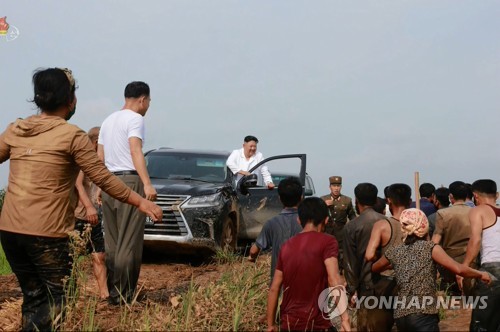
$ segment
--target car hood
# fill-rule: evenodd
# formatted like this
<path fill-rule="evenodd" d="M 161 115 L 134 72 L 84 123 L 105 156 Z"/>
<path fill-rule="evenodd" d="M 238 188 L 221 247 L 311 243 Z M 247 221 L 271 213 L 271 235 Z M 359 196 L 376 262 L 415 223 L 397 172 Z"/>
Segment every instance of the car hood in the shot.
<path fill-rule="evenodd" d="M 220 183 L 206 183 L 201 181 L 191 180 L 169 179 L 156 179 L 152 178 L 151 181 L 156 190 L 158 194 L 173 195 L 188 195 L 192 196 L 209 195 L 221 191 L 219 190 L 228 184 Z"/>

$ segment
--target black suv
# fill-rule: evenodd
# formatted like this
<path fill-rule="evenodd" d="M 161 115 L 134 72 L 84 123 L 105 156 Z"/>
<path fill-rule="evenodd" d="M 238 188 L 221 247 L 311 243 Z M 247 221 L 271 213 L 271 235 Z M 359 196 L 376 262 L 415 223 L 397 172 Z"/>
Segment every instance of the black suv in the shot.
<path fill-rule="evenodd" d="M 226 247 L 235 248 L 238 240 L 251 240 L 256 238 L 265 222 L 280 212 L 282 208 L 276 189 L 270 190 L 260 184 L 255 175 L 245 176 L 236 183 L 235 178 L 225 164 L 230 152 L 219 151 L 189 150 L 162 148 L 146 152 L 146 163 L 151 180 L 158 193 L 156 203 L 163 208 L 163 217 L 161 222 L 153 223 L 151 219 L 146 219 L 144 240 L 146 247 L 172 245 L 176 250 L 200 247 L 207 248 Z M 264 160 L 251 170 L 252 172 L 265 163 L 269 165 L 271 161 L 276 160 L 287 163 L 291 159 L 298 160 L 295 171 L 304 186 L 306 177 L 306 154 L 295 154 L 271 157 Z"/>

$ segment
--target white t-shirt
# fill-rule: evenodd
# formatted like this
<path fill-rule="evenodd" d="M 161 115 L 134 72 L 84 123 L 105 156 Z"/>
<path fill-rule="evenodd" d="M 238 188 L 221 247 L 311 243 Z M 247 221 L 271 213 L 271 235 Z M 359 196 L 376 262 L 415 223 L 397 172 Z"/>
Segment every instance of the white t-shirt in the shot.
<path fill-rule="evenodd" d="M 105 164 L 108 169 L 112 172 L 120 171 L 135 170 L 130 150 L 129 138 L 134 137 L 140 138 L 144 144 L 145 133 L 144 120 L 143 116 L 129 109 L 124 109 L 113 113 L 105 119 L 101 126 L 98 140 L 98 144 L 103 144 Z"/>
<path fill-rule="evenodd" d="M 242 148 L 232 152 L 228 158 L 226 164 L 231 170 L 235 174 L 240 171 L 249 171 L 251 168 L 264 159 L 262 153 L 257 152 L 251 157 L 247 160 L 244 154 L 244 149 Z M 254 171 L 254 174 L 261 175 L 265 184 L 272 183 L 272 178 L 267 166 L 263 165 Z M 238 173 L 236 180 L 237 181 L 244 176 Z"/>

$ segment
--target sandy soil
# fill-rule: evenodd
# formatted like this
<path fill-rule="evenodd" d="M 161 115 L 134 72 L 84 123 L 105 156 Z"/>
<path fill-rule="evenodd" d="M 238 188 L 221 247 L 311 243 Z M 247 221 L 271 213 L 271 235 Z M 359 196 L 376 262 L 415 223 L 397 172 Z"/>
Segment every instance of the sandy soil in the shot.
<path fill-rule="evenodd" d="M 136 310 L 141 310 L 141 306 L 151 302 L 167 305 L 172 297 L 185 291 L 193 278 L 194 282 L 201 284 L 219 277 L 222 271 L 228 266 L 208 264 L 197 266 L 191 266 L 187 261 L 182 262 L 151 262 L 143 264 L 139 284 L 141 288 L 139 305 L 135 306 Z M 20 308 L 22 300 L 22 295 L 16 278 L 13 274 L 5 276 L 0 276 L 0 331 L 20 330 Z M 445 319 L 440 322 L 440 331 L 468 331 L 471 310 L 461 309 L 459 310 L 447 310 Z M 113 329 L 118 323 L 120 308 L 110 306 L 103 300 L 97 304 L 96 320 L 103 330 Z M 97 287 L 94 278 L 90 276 L 86 287 L 89 292 L 97 296 Z"/>

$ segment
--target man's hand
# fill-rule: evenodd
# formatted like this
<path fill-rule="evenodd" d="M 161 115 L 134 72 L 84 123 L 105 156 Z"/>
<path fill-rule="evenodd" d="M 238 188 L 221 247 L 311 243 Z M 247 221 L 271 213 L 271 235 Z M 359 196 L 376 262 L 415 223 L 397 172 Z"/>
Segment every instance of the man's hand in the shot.
<path fill-rule="evenodd" d="M 463 282 L 464 278 L 461 276 L 457 274 L 456 276 L 456 280 L 459 290 L 463 292 Z"/>
<path fill-rule="evenodd" d="M 161 208 L 162 207 L 160 207 L 154 203 L 145 199 L 141 199 L 140 203 L 138 207 L 139 210 L 144 213 L 148 216 L 154 221 L 161 221 L 162 219 L 163 212 Z"/>
<path fill-rule="evenodd" d="M 349 303 L 352 308 L 355 308 L 356 306 L 357 294 L 357 290 L 352 296 Z"/>
<path fill-rule="evenodd" d="M 248 261 L 253 263 L 257 261 L 256 260 L 260 252 L 260 248 L 254 243 L 253 243 L 250 249 L 249 255 L 248 257 Z"/>
<path fill-rule="evenodd" d="M 277 326 L 273 324 L 274 325 L 270 325 L 270 327 L 268 324 L 266 331 L 269 332 L 275 331 L 279 331 L 279 330 L 278 326 Z"/>
<path fill-rule="evenodd" d="M 267 188 L 270 190 L 274 189 L 275 187 L 274 183 L 270 182 L 271 183 L 267 183 Z"/>
<path fill-rule="evenodd" d="M 482 271 L 481 272 L 481 281 L 483 281 L 485 283 L 489 285 L 490 284 L 492 280 L 491 276 L 488 272 Z"/>
<path fill-rule="evenodd" d="M 242 171 L 238 171 L 238 173 L 244 176 L 247 176 L 251 174 L 250 172 L 241 170 Z"/>
<path fill-rule="evenodd" d="M 98 187 L 95 194 L 96 199 L 96 203 L 100 206 L 102 206 L 102 189 Z"/>
<path fill-rule="evenodd" d="M 98 222 L 98 215 L 97 211 L 94 206 L 90 206 L 85 208 L 86 212 L 86 218 L 88 222 L 92 225 L 96 225 Z"/>
<path fill-rule="evenodd" d="M 330 200 L 325 200 L 325 202 L 327 206 L 331 206 L 333 203 L 333 199 L 328 199 Z"/>
<path fill-rule="evenodd" d="M 152 201 L 156 200 L 157 196 L 157 193 L 155 188 L 150 184 L 144 186 L 145 198 L 150 201 Z"/>

